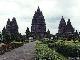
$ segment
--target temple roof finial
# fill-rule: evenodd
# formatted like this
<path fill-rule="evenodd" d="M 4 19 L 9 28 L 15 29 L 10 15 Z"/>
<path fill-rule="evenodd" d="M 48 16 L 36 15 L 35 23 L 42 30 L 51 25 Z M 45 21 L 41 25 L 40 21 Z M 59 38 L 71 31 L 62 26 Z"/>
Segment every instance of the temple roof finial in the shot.
<path fill-rule="evenodd" d="M 37 11 L 40 11 L 39 5 Z"/>
<path fill-rule="evenodd" d="M 67 20 L 70 22 L 70 19 Z"/>
<path fill-rule="evenodd" d="M 8 18 L 8 21 L 10 21 L 10 18 Z"/>
<path fill-rule="evenodd" d="M 39 5 L 38 8 L 39 10 Z"/>

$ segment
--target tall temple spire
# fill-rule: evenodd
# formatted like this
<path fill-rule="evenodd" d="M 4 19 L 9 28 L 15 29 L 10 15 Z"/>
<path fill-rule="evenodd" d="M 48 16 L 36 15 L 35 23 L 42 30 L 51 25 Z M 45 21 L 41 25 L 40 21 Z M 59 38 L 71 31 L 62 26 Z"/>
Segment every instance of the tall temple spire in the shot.
<path fill-rule="evenodd" d="M 63 15 L 60 22 L 58 29 L 59 27 L 58 33 L 63 34 L 65 32 L 66 28 L 66 23 L 63 17 Z"/>
<path fill-rule="evenodd" d="M 39 5 L 38 8 L 40 11 Z"/>
<path fill-rule="evenodd" d="M 63 16 L 62 17 L 63 19 Z"/>
<path fill-rule="evenodd" d="M 66 32 L 69 33 L 73 33 L 74 31 L 74 29 L 72 25 L 71 24 L 70 19 L 68 19 L 66 27 Z"/>
<path fill-rule="evenodd" d="M 65 22 L 64 17 L 62 15 L 61 21 Z"/>
<path fill-rule="evenodd" d="M 71 24 L 70 19 L 68 19 L 67 23 L 68 24 L 66 25 Z"/>
<path fill-rule="evenodd" d="M 10 25 L 10 19 L 8 17 L 7 25 Z"/>
<path fill-rule="evenodd" d="M 40 11 L 39 5 L 37 11 Z"/>
<path fill-rule="evenodd" d="M 46 31 L 46 26 L 44 17 L 42 13 L 42 11 L 40 11 L 39 5 L 38 8 L 33 17 L 32 22 L 31 31 L 33 36 L 37 35 L 38 36 L 41 38 L 44 38 Z M 36 33 L 36 34 L 35 35 L 35 33 Z"/>
<path fill-rule="evenodd" d="M 74 29 L 70 21 L 70 20 L 69 18 L 66 25 L 66 23 L 64 17 L 63 19 L 63 15 L 62 17 L 59 25 L 59 26 L 58 30 L 59 28 L 58 32 L 58 36 L 61 37 L 66 37 L 73 36 L 74 33 Z"/>

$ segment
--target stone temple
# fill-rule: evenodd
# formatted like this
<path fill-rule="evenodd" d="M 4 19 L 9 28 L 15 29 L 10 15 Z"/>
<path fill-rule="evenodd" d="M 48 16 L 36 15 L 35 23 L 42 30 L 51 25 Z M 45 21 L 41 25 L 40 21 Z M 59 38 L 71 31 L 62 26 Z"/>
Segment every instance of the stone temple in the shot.
<path fill-rule="evenodd" d="M 20 36 L 17 35 L 19 35 L 17 22 L 15 17 L 14 16 L 11 22 L 10 19 L 8 19 L 6 27 L 3 28 L 2 33 L 9 35 L 7 36 L 10 37 L 10 39 L 15 40 Z M 5 35 L 2 36 L 5 37 Z M 3 38 L 3 40 L 4 40 L 4 39 Z"/>
<path fill-rule="evenodd" d="M 63 34 L 66 32 L 66 23 L 63 17 L 62 15 L 62 17 L 58 28 L 58 30 L 59 28 L 58 33 L 62 35 Z"/>
<path fill-rule="evenodd" d="M 58 28 L 58 33 L 59 37 L 66 37 L 72 35 L 74 35 L 74 29 L 70 21 L 70 20 L 69 18 L 66 24 L 64 17 L 63 19 L 63 15 L 62 17 Z"/>
<path fill-rule="evenodd" d="M 42 39 L 43 38 L 45 37 L 46 31 L 46 25 L 44 17 L 42 13 L 42 11 L 40 11 L 39 5 L 37 11 L 36 10 L 32 20 L 31 31 L 32 35 L 34 38 L 38 37 Z"/>

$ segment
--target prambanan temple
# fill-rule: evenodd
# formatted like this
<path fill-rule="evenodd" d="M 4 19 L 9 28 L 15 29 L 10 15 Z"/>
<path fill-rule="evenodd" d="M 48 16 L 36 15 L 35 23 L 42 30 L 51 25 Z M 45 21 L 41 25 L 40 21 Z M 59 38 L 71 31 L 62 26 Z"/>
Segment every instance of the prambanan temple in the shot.
<path fill-rule="evenodd" d="M 32 20 L 31 32 L 33 37 L 36 38 L 34 37 L 44 38 L 46 33 L 46 25 L 44 17 L 42 13 L 42 10 L 41 12 L 39 6 L 36 12 L 35 10 L 35 13 Z"/>
<path fill-rule="evenodd" d="M 79 36 L 78 31 L 77 33 L 77 29 L 76 32 L 72 25 L 70 21 L 70 20 L 69 18 L 66 24 L 64 17 L 63 19 L 63 15 L 62 17 L 58 28 L 58 32 L 57 35 L 58 37 L 67 38 L 76 38 L 74 37 L 78 38 Z"/>
<path fill-rule="evenodd" d="M 11 22 L 10 19 L 8 19 L 6 27 L 3 28 L 2 33 L 3 37 L 2 35 L 3 39 L 4 40 L 6 40 L 4 41 L 9 40 L 17 40 L 19 36 L 18 27 L 16 20 L 16 18 L 14 16 Z"/>
<path fill-rule="evenodd" d="M 6 31 L 9 33 L 12 33 L 14 35 L 16 33 L 18 33 L 18 26 L 16 20 L 16 18 L 14 16 L 11 22 L 10 19 L 8 19 L 6 27 Z"/>
<path fill-rule="evenodd" d="M 19 41 L 19 37 L 21 40 L 23 36 L 25 39 L 29 39 L 29 37 L 33 37 L 34 39 L 38 38 L 42 39 L 45 38 L 49 38 L 50 39 L 52 37 L 56 38 L 54 37 L 63 38 L 79 38 L 80 34 L 80 33 L 78 33 L 76 29 L 76 32 L 72 25 L 70 21 L 70 20 L 69 18 L 66 24 L 64 17 L 62 16 L 58 29 L 58 33 L 55 35 L 50 34 L 49 28 L 47 32 L 46 31 L 46 25 L 44 17 L 42 12 L 38 6 L 37 12 L 36 10 L 32 20 L 31 28 L 31 32 L 30 32 L 28 27 L 27 26 L 26 35 L 22 36 L 18 31 L 18 26 L 16 20 L 16 19 L 14 16 L 11 22 L 10 19 L 8 19 L 6 27 L 3 28 L 2 33 L 3 37 L 2 35 L 3 39 L 4 40 L 8 39 L 9 41 L 9 39 L 16 40 L 18 39 Z"/>
<path fill-rule="evenodd" d="M 63 17 L 64 16 L 62 16 L 58 29 L 59 29 L 58 32 L 60 35 L 64 35 L 67 34 L 65 35 L 74 33 L 74 29 L 72 25 L 71 24 L 70 19 L 69 18 L 66 25 L 66 23 Z"/>

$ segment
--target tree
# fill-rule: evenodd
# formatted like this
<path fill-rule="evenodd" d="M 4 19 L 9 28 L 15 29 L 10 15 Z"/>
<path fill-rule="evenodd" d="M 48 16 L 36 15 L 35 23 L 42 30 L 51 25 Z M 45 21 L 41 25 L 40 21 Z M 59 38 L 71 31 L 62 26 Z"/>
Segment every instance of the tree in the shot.
<path fill-rule="evenodd" d="M 50 39 L 51 34 L 50 33 L 49 28 L 46 35 L 46 37 Z"/>
<path fill-rule="evenodd" d="M 5 26 L 2 31 L 2 37 L 3 41 L 7 40 L 5 38 L 6 31 Z"/>
<path fill-rule="evenodd" d="M 30 31 L 28 27 L 27 28 L 27 29 L 25 33 L 26 33 L 26 38 L 29 39 L 30 35 Z"/>
<path fill-rule="evenodd" d="M 11 42 L 11 38 L 10 34 L 6 31 L 5 26 L 2 31 L 2 38 L 4 43 L 6 43 L 6 44 Z"/>
<path fill-rule="evenodd" d="M 2 33 L 0 31 L 0 44 L 2 40 Z"/>

